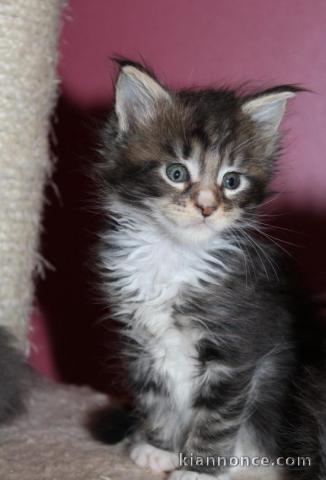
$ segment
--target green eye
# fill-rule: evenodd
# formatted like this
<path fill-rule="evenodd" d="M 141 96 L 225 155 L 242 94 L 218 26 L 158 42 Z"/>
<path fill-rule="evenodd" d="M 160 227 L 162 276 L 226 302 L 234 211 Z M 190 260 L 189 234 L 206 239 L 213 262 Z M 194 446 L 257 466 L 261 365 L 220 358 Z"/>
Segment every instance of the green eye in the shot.
<path fill-rule="evenodd" d="M 166 171 L 167 177 L 173 182 L 177 183 L 181 183 L 189 181 L 190 177 L 189 173 L 186 167 L 183 165 L 179 163 L 175 163 L 168 166 L 167 165 Z"/>
<path fill-rule="evenodd" d="M 234 190 L 238 188 L 240 184 L 240 174 L 237 172 L 228 172 L 223 176 L 222 185 L 223 187 L 230 190 Z"/>

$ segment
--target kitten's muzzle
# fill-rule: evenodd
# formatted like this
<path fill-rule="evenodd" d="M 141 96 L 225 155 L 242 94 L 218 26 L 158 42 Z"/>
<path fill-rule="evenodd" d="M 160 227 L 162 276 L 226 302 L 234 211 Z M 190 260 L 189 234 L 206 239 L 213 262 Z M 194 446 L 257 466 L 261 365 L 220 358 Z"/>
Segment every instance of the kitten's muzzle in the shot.
<path fill-rule="evenodd" d="M 213 214 L 216 209 L 218 208 L 219 198 L 217 190 L 214 188 L 208 188 L 204 189 L 200 188 L 194 192 L 193 199 L 195 206 L 200 210 L 203 217 L 208 217 Z"/>
<path fill-rule="evenodd" d="M 213 214 L 216 209 L 217 209 L 217 205 L 215 206 L 209 206 L 207 207 L 196 204 L 196 207 L 201 210 L 201 212 L 204 217 L 208 217 Z"/>

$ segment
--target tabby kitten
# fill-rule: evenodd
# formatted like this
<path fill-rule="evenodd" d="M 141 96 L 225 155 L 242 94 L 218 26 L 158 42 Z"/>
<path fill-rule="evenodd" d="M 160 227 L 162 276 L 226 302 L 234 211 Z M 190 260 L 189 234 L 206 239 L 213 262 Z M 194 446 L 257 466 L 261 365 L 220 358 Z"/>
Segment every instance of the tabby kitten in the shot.
<path fill-rule="evenodd" d="M 103 130 L 102 161 L 99 170 L 102 181 L 103 203 L 108 221 L 100 253 L 104 290 L 114 316 L 120 321 L 125 338 L 130 380 L 137 402 L 138 429 L 131 442 L 130 455 L 136 464 L 157 471 L 168 471 L 170 480 L 236 479 L 241 472 L 261 478 L 280 479 L 287 475 L 296 479 L 317 480 L 326 479 L 325 434 L 326 395 L 322 379 L 326 372 L 322 352 L 321 336 L 309 321 L 304 305 L 298 305 L 285 277 L 279 271 L 280 261 L 272 247 L 254 236 L 256 207 L 264 200 L 279 152 L 279 128 L 287 103 L 299 89 L 287 85 L 244 96 L 228 89 L 188 90 L 174 92 L 162 86 L 151 73 L 133 62 L 121 61 L 116 87 L 115 108 Z M 220 464 L 197 461 L 209 456 L 230 458 L 234 456 L 267 457 L 272 461 L 279 457 L 311 457 L 311 466 L 278 467 L 234 466 L 228 461 Z"/>

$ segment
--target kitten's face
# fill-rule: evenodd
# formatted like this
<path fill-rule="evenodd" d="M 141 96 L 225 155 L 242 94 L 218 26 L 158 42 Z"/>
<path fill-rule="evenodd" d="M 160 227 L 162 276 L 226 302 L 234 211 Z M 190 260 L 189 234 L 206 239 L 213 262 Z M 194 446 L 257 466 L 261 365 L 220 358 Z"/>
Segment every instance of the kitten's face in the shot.
<path fill-rule="evenodd" d="M 248 192 L 250 188 L 250 182 L 247 171 L 237 162 L 231 160 L 228 150 L 222 151 L 216 146 L 204 147 L 199 139 L 195 138 L 191 141 L 188 155 L 184 155 L 181 147 L 176 148 L 175 158 L 168 158 L 159 169 L 159 174 L 164 182 L 168 183 L 169 189 L 165 188 L 166 193 L 159 199 L 154 201 L 152 206 L 156 211 L 156 217 L 176 236 L 192 242 L 208 240 L 217 235 L 240 219 L 246 203 L 252 201 L 248 197 Z"/>
<path fill-rule="evenodd" d="M 273 167 L 273 162 L 277 147 L 277 129 L 283 114 L 286 99 L 293 95 L 292 91 L 279 89 L 254 98 L 240 98 L 230 91 L 181 92 L 174 95 L 162 88 L 152 77 L 132 65 L 122 69 L 117 85 L 116 111 L 117 119 L 112 119 L 108 131 L 111 137 L 108 142 L 110 166 L 109 174 L 112 193 L 112 208 L 124 216 L 136 212 L 149 218 L 168 234 L 181 241 L 192 243 L 208 242 L 228 229 L 236 228 L 243 216 L 263 199 Z"/>

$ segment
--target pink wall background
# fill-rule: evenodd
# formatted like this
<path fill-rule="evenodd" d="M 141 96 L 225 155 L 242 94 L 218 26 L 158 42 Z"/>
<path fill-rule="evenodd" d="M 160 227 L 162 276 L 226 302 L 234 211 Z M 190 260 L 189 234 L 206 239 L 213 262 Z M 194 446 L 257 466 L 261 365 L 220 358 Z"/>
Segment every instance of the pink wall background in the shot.
<path fill-rule="evenodd" d="M 308 283 L 325 289 L 326 260 L 324 256 L 326 196 L 326 137 L 325 133 L 326 105 L 326 6 L 325 0 L 231 0 L 160 0 L 70 0 L 60 43 L 61 56 L 59 68 L 62 92 L 57 111 L 55 126 L 57 143 L 54 147 L 58 160 L 55 178 L 61 199 L 49 189 L 50 204 L 46 208 L 44 244 L 44 254 L 57 270 L 49 272 L 46 282 L 40 285 L 38 296 L 40 314 L 34 316 L 32 362 L 41 370 L 54 378 L 77 383 L 90 383 L 98 388 L 115 389 L 114 371 L 116 363 L 113 348 L 115 342 L 108 323 L 98 323 L 102 310 L 94 304 L 88 270 L 84 265 L 98 220 L 84 208 L 89 184 L 82 173 L 94 153 L 96 145 L 96 121 L 110 105 L 115 67 L 109 59 L 117 53 L 140 61 L 143 57 L 153 68 L 161 80 L 171 87 L 194 86 L 213 86 L 222 83 L 236 85 L 249 80 L 253 86 L 286 83 L 298 83 L 313 91 L 298 96 L 291 105 L 285 126 L 288 131 L 286 149 L 276 183 L 282 193 L 272 205 L 283 215 L 273 218 L 272 223 L 296 230 L 291 233 L 276 229 L 277 235 L 299 244 L 300 248 L 289 246 Z"/>

